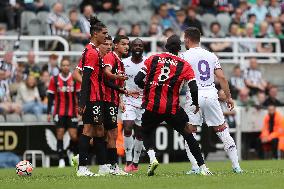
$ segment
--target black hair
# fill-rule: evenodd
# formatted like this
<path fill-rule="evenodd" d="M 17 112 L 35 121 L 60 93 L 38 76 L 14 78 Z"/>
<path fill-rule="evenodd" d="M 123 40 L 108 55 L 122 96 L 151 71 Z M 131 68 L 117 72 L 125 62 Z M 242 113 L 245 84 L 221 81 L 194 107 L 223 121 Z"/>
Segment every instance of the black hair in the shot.
<path fill-rule="evenodd" d="M 109 34 L 105 39 L 107 40 L 111 40 L 112 42 L 112 38 Z"/>
<path fill-rule="evenodd" d="M 219 28 L 221 28 L 221 26 L 219 22 L 212 22 L 210 25 L 210 29 L 212 29 L 214 25 L 218 25 Z"/>
<path fill-rule="evenodd" d="M 115 37 L 113 41 L 114 44 L 118 44 L 122 39 L 130 40 L 129 39 L 127 36 L 123 35 L 119 35 Z"/>
<path fill-rule="evenodd" d="M 98 32 L 102 31 L 103 28 L 107 28 L 105 24 L 104 24 L 96 17 L 91 17 L 90 20 L 90 32 L 91 36 L 95 33 L 93 32 Z"/>
<path fill-rule="evenodd" d="M 198 43 L 200 42 L 201 34 L 200 30 L 198 28 L 194 27 L 189 27 L 184 31 L 185 35 L 185 38 L 189 38 L 192 42 Z"/>

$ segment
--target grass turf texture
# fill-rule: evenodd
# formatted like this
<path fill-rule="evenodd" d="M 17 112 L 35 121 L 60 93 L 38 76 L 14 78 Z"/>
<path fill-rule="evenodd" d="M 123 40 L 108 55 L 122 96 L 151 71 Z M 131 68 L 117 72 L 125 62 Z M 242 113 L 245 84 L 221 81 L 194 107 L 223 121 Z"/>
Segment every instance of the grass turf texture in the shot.
<path fill-rule="evenodd" d="M 77 189 L 87 189 L 85 188 L 100 189 L 108 188 L 115 189 L 165 189 L 167 188 L 172 189 L 176 188 L 213 189 L 260 189 L 264 188 L 277 189 L 284 188 L 284 160 L 278 161 L 277 160 L 271 161 L 245 161 L 241 162 L 242 167 L 245 171 L 245 174 L 239 175 L 232 173 L 230 162 L 209 162 L 207 163 L 214 175 L 212 176 L 186 175 L 184 173 L 189 169 L 189 163 L 181 163 L 161 164 L 156 171 L 156 175 L 152 177 L 146 176 L 147 165 L 145 164 L 141 165 L 139 172 L 131 176 L 114 176 L 79 178 L 74 174 L 74 169 L 70 167 L 61 169 L 57 168 L 35 168 L 31 177 L 21 177 L 17 176 L 14 169 L 0 169 L 0 189 L 13 189 L 17 188 L 40 189 L 66 189 L 72 188 Z M 98 167 L 92 167 L 92 171 L 97 171 Z"/>

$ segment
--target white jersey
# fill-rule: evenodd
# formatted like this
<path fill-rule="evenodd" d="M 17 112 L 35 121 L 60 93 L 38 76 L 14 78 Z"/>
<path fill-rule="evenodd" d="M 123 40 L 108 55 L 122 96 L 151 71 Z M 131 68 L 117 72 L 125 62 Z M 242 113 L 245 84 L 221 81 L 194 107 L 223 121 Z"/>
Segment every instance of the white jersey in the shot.
<path fill-rule="evenodd" d="M 216 96 L 217 95 L 217 91 L 215 87 L 214 80 L 214 71 L 217 69 L 221 68 L 221 66 L 217 57 L 215 54 L 208 51 L 200 47 L 194 47 L 196 48 L 191 48 L 182 54 L 181 57 L 187 61 L 192 67 L 195 73 L 195 75 L 198 87 L 200 94 L 204 94 L 212 96 Z"/>
<path fill-rule="evenodd" d="M 144 66 L 144 62 L 146 59 L 146 57 L 143 57 L 143 61 L 138 64 L 136 64 L 131 61 L 131 57 L 128 57 L 122 61 L 124 65 L 125 71 L 126 76 L 128 76 L 128 81 L 127 79 L 125 83 L 126 85 L 126 89 L 131 92 L 139 92 L 139 97 L 138 99 L 128 96 L 128 97 L 124 95 L 123 98 L 124 104 L 129 105 L 131 105 L 135 107 L 141 107 L 143 94 L 143 90 L 141 89 L 135 84 L 134 79 L 135 77 L 143 66 Z"/>

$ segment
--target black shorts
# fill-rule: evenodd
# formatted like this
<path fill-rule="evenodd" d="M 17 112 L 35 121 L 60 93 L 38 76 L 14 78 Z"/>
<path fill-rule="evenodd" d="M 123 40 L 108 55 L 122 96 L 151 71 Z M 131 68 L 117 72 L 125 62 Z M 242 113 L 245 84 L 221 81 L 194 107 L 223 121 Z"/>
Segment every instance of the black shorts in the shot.
<path fill-rule="evenodd" d="M 104 125 L 104 128 L 107 130 L 111 130 L 115 128 L 117 128 L 117 119 L 118 109 L 118 105 L 117 107 L 114 103 L 108 102 L 104 102 L 104 123 L 103 121 Z"/>
<path fill-rule="evenodd" d="M 78 128 L 78 119 L 77 117 L 65 116 L 61 116 L 55 115 L 54 118 L 55 124 L 57 129 L 58 128 L 66 128 L 64 129 L 73 128 Z"/>
<path fill-rule="evenodd" d="M 87 103 L 85 112 L 82 117 L 84 125 L 85 124 L 91 124 L 95 126 L 98 125 L 103 125 L 106 130 L 110 130 L 116 128 L 117 128 L 117 120 L 118 108 L 114 103 L 99 101 L 95 101 L 97 102 L 89 102 Z"/>
<path fill-rule="evenodd" d="M 189 121 L 188 117 L 183 108 L 179 108 L 181 109 L 177 110 L 176 114 L 158 114 L 158 113 L 146 110 L 142 116 L 142 128 L 147 130 L 156 128 L 164 121 L 170 126 L 174 128 L 175 130 L 182 133 L 186 125 Z"/>
<path fill-rule="evenodd" d="M 83 124 L 101 125 L 102 125 L 103 121 L 103 116 L 104 102 L 102 101 L 96 101 L 94 102 L 87 102 L 85 111 L 82 116 Z"/>

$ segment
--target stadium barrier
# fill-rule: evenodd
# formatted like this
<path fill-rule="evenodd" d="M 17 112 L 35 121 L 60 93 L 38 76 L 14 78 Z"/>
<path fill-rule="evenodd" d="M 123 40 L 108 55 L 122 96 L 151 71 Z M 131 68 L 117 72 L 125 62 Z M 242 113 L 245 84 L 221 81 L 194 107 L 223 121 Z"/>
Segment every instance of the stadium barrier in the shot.
<path fill-rule="evenodd" d="M 0 125 L 0 151 L 9 151 L 21 155 L 27 150 L 42 150 L 48 158 L 50 156 L 56 157 L 56 147 L 55 128 L 51 122 L 20 122 L 12 123 L 2 122 Z M 240 158 L 244 157 L 242 153 L 247 153 L 242 150 L 243 143 L 242 145 L 243 138 L 249 133 L 260 133 L 264 116 L 268 112 L 265 110 L 261 110 L 253 108 L 236 107 L 237 114 L 236 118 L 237 128 L 231 128 L 230 131 L 234 135 L 238 149 L 238 154 Z M 182 137 L 170 127 L 162 124 L 156 129 L 156 138 L 155 142 L 157 151 L 164 158 L 165 162 L 169 161 L 176 161 L 185 160 L 179 157 L 186 158 L 184 151 L 184 142 Z M 66 132 L 64 136 L 64 148 L 66 149 L 69 144 L 69 136 Z M 278 109 L 284 116 L 284 108 L 278 108 Z M 202 128 L 198 128 L 199 133 Z M 200 136 L 196 139 L 200 141 Z"/>
<path fill-rule="evenodd" d="M 259 60 L 260 63 L 279 63 L 284 55 L 281 51 L 281 45 L 279 39 L 275 38 L 202 38 L 201 43 L 202 45 L 210 43 L 222 43 L 226 42 L 231 43 L 232 52 L 215 52 L 220 58 L 220 63 L 239 63 L 244 64 L 247 57 L 267 57 L 269 59 Z M 48 56 L 52 54 L 58 54 L 60 59 L 64 56 L 80 57 L 82 53 L 81 51 L 69 51 L 70 47 L 66 39 L 59 36 L 20 36 L 20 38 L 17 36 L 0 36 L 0 40 L 12 42 L 16 43 L 20 43 L 23 41 L 28 41 L 32 42 L 32 49 L 35 53 L 37 62 L 48 62 Z M 240 52 L 241 44 L 254 43 L 256 44 L 259 43 L 271 43 L 275 47 L 275 51 L 271 53 L 249 52 Z M 39 41 L 55 41 L 61 42 L 64 47 L 64 51 L 44 51 L 39 48 Z M 150 55 L 156 53 L 158 50 L 158 42 L 162 43 L 165 42 L 165 39 L 153 37 L 139 37 L 144 41 L 150 43 L 151 51 L 147 54 Z M 19 49 L 15 51 L 15 55 L 19 58 L 20 61 L 25 61 L 26 59 L 25 55 L 27 55 L 28 51 L 22 51 Z M 3 56 L 5 52 L 0 50 L 0 56 Z M 130 37 L 130 40 L 136 39 L 134 37 Z"/>

